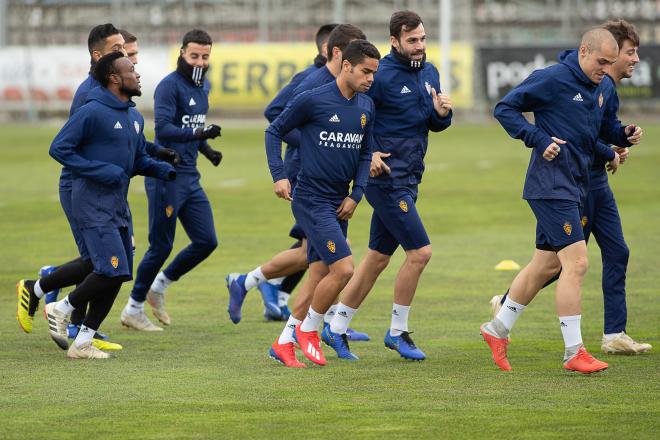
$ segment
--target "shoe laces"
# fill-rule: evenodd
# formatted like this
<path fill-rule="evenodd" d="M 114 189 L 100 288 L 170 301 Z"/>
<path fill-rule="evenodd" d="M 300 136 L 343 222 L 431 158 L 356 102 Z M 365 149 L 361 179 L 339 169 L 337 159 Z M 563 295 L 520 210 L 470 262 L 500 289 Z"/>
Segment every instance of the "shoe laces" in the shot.
<path fill-rule="evenodd" d="M 411 332 L 404 331 L 400 336 L 402 340 L 406 342 L 410 347 L 410 348 L 415 349 L 417 348 L 415 344 L 411 338 L 410 335 Z"/>
<path fill-rule="evenodd" d="M 350 353 L 350 349 L 348 339 L 347 333 L 346 335 L 345 333 L 340 335 L 341 339 L 343 342 L 343 351 Z"/>
<path fill-rule="evenodd" d="M 318 347 L 320 346 L 320 342 L 318 332 L 312 331 L 313 332 L 309 332 L 308 340 Z"/>
<path fill-rule="evenodd" d="M 596 362 L 596 359 L 582 347 L 578 352 L 575 357 L 580 360 L 589 364 Z"/>

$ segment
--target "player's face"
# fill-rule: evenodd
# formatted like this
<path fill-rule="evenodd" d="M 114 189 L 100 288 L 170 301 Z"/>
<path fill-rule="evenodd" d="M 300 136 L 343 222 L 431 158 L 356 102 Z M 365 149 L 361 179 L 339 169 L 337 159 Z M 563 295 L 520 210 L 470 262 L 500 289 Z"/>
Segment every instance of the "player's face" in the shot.
<path fill-rule="evenodd" d="M 129 59 L 134 65 L 138 64 L 138 45 L 136 40 L 135 42 L 129 43 L 125 43 L 123 47 L 126 53 L 126 55 Z"/>
<path fill-rule="evenodd" d="M 117 76 L 120 86 L 120 91 L 129 97 L 136 96 L 141 96 L 141 92 L 140 75 L 136 72 L 133 64 L 127 57 L 121 58 L 116 61 L 114 66 L 117 73 L 113 74 Z"/>
<path fill-rule="evenodd" d="M 589 52 L 586 46 L 581 46 L 579 50 L 580 60 L 580 65 L 582 69 L 592 82 L 599 84 L 603 79 L 606 74 L 610 73 L 613 64 L 616 62 L 618 54 L 618 48 L 616 45 L 602 44 L 600 49 L 596 49 L 591 52 Z"/>
<path fill-rule="evenodd" d="M 126 55 L 126 51 L 124 48 L 124 40 L 122 35 L 120 33 L 113 35 L 106 38 L 103 46 L 100 51 L 95 49 L 92 53 L 92 57 L 96 63 L 103 56 L 113 52 L 120 52 L 124 55 Z"/>
<path fill-rule="evenodd" d="M 617 60 L 612 67 L 611 72 L 612 76 L 616 79 L 631 78 L 635 70 L 635 66 L 639 63 L 638 48 L 631 40 L 624 40 L 618 56 Z"/>
<path fill-rule="evenodd" d="M 208 68 L 210 56 L 212 45 L 203 45 L 196 43 L 188 43 L 187 46 L 181 49 L 181 55 L 188 64 L 194 67 Z"/>
<path fill-rule="evenodd" d="M 423 60 L 425 54 L 426 44 L 426 36 L 423 24 L 421 24 L 416 28 L 409 31 L 402 30 L 399 40 L 391 36 L 391 43 L 399 53 L 412 60 L 417 61 Z"/>
<path fill-rule="evenodd" d="M 378 68 L 379 60 L 374 58 L 365 57 L 362 63 L 352 66 L 349 61 L 345 60 L 343 67 L 348 75 L 347 77 L 349 86 L 355 93 L 366 93 L 372 85 L 374 79 L 374 75 Z"/>

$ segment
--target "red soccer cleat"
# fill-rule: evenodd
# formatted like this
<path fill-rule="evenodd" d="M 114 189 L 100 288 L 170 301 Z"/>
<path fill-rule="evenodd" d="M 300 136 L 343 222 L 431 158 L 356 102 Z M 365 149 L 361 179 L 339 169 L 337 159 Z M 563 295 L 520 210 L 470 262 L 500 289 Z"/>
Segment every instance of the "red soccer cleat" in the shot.
<path fill-rule="evenodd" d="M 295 368 L 304 368 L 307 366 L 303 363 L 298 361 L 296 357 L 294 346 L 293 342 L 282 344 L 278 344 L 278 337 L 272 345 L 269 351 L 269 355 L 271 358 L 276 360 L 288 367 Z"/>
<path fill-rule="evenodd" d="M 321 350 L 319 336 L 317 331 L 304 332 L 300 330 L 300 325 L 295 326 L 295 335 L 303 353 L 309 360 L 318 365 L 322 366 L 326 365 L 326 360 Z"/>
<path fill-rule="evenodd" d="M 588 353 L 583 345 L 575 355 L 565 362 L 563 368 L 569 371 L 573 371 L 585 374 L 589 374 L 602 371 L 608 368 L 608 364 L 598 360 Z"/>
<path fill-rule="evenodd" d="M 512 368 L 507 358 L 507 349 L 509 342 L 509 338 L 499 338 L 487 332 L 485 328 L 485 323 L 480 328 L 481 334 L 491 350 L 493 359 L 498 367 L 502 370 L 511 372 Z"/>

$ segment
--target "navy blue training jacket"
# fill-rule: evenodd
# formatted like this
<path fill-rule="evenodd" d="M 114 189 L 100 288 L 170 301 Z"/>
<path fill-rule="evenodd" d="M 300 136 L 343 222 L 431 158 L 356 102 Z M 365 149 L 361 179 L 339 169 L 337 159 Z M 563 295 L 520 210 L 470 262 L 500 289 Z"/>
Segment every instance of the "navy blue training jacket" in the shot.
<path fill-rule="evenodd" d="M 50 150 L 50 155 L 56 160 L 72 172 L 72 208 L 74 217 L 79 228 L 104 227 L 127 227 L 130 223 L 130 212 L 128 208 L 127 197 L 130 177 L 138 174 L 155 177 L 166 180 L 173 180 L 176 175 L 174 168 L 167 163 L 154 160 L 145 152 L 144 120 L 132 101 L 123 102 L 103 87 L 97 87 L 88 93 L 88 103 L 76 111 L 63 127 L 53 141 Z"/>
<path fill-rule="evenodd" d="M 593 83 L 580 68 L 576 49 L 561 53 L 559 64 L 535 71 L 519 85 L 508 93 L 495 107 L 494 115 L 511 137 L 522 140 L 532 151 L 523 191 L 523 199 L 560 199 L 583 203 L 589 188 L 589 171 L 592 165 L 594 156 L 601 147 L 596 142 L 599 137 L 607 142 L 622 146 L 629 146 L 624 131 L 624 127 L 616 117 L 613 101 L 615 97 L 613 81 L 607 76 L 597 85 Z M 561 147 L 560 154 L 552 161 L 545 160 L 541 155 L 552 142 L 553 136 L 566 141 Z M 535 124 L 529 123 L 521 113 L 534 112 Z M 615 153 L 601 151 L 612 159 Z"/>

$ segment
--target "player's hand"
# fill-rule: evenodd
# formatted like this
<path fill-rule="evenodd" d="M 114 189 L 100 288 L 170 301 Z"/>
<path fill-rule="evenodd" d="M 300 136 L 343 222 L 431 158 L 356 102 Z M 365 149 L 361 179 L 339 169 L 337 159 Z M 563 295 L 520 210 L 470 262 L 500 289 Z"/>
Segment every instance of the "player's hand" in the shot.
<path fill-rule="evenodd" d="M 556 137 L 552 137 L 553 142 L 546 148 L 543 154 L 543 158 L 548 161 L 554 160 L 559 154 L 561 150 L 559 144 L 564 144 L 567 142 Z"/>
<path fill-rule="evenodd" d="M 385 173 L 389 174 L 391 171 L 390 167 L 381 159 L 390 157 L 391 153 L 386 153 L 375 151 L 377 152 L 373 152 L 372 157 L 370 168 L 370 177 L 375 177 Z"/>
<path fill-rule="evenodd" d="M 613 175 L 617 170 L 620 164 L 620 158 L 619 154 L 615 151 L 615 158 L 607 163 L 606 166 L 607 171 L 610 171 Z"/>
<path fill-rule="evenodd" d="M 618 155 L 619 153 L 620 161 L 620 165 L 624 163 L 627 159 L 630 151 L 628 147 L 623 147 L 613 146 L 612 148 Z"/>
<path fill-rule="evenodd" d="M 203 150 L 202 152 L 205 157 L 215 166 L 217 167 L 220 163 L 222 160 L 223 156 L 221 152 L 217 150 L 215 150 L 209 146 L 208 148 Z"/>
<path fill-rule="evenodd" d="M 625 127 L 625 134 L 628 136 L 627 139 L 631 144 L 635 145 L 640 143 L 643 132 L 642 128 L 638 126 L 633 125 L 629 125 Z"/>
<path fill-rule="evenodd" d="M 442 94 L 438 95 L 435 89 L 431 87 L 431 93 L 434 107 L 436 111 L 440 117 L 446 117 L 452 109 L 452 102 L 449 96 Z"/>
<path fill-rule="evenodd" d="M 178 165 L 180 162 L 180 157 L 176 150 L 170 148 L 162 147 L 156 153 L 156 155 L 159 160 L 167 162 L 174 166 Z"/>
<path fill-rule="evenodd" d="M 274 182 L 274 191 L 277 196 L 284 199 L 288 201 L 292 201 L 291 192 L 291 185 L 289 180 L 285 178 Z"/>
<path fill-rule="evenodd" d="M 348 220 L 352 217 L 355 210 L 358 204 L 350 197 L 346 197 L 336 211 L 337 213 L 337 218 L 340 220 Z"/>
<path fill-rule="evenodd" d="M 214 139 L 219 136 L 221 136 L 221 127 L 215 124 L 211 124 L 204 127 L 198 127 L 194 129 L 193 134 L 196 139 L 204 140 L 209 139 Z"/>

